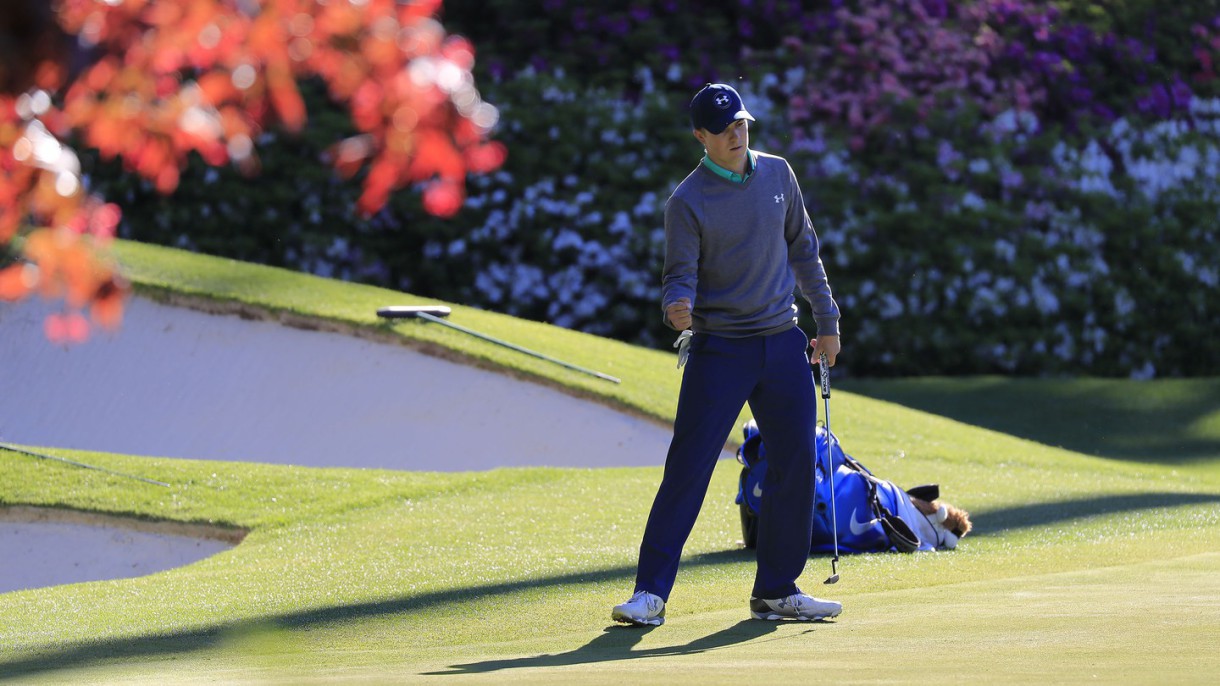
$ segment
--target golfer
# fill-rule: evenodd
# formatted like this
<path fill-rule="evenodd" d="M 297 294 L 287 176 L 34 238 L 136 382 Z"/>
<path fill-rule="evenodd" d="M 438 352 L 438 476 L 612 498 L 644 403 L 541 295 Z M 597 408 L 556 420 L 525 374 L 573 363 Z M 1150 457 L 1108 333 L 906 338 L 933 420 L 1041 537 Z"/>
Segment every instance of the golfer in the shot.
<path fill-rule="evenodd" d="M 696 520 L 720 453 L 746 401 L 767 443 L 769 462 L 759 514 L 756 575 L 749 605 L 752 618 L 811 620 L 837 616 L 842 604 L 806 596 L 796 585 L 809 555 L 813 515 L 816 399 L 804 333 L 797 327 L 796 286 L 811 305 L 818 332 L 813 351 L 814 357 L 824 353 L 832 366 L 840 349 L 837 310 L 820 257 L 818 239 L 805 209 L 795 174 L 784 158 L 749 149 L 749 114 L 736 90 L 725 84 L 708 84 L 695 95 L 688 107 L 694 136 L 706 151 L 701 163 L 676 188 L 665 207 L 666 248 L 662 288 L 664 321 L 676 331 L 692 330 L 670 448 L 641 543 L 634 596 L 612 609 L 612 620 L 639 625 L 662 625 L 684 545 Z"/>

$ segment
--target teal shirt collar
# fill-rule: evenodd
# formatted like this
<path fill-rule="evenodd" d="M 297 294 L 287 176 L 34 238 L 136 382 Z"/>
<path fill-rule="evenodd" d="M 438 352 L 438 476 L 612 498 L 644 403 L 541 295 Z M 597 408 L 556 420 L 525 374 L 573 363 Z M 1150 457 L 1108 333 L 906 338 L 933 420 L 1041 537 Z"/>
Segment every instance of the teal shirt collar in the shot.
<path fill-rule="evenodd" d="M 721 177 L 737 183 L 744 183 L 754 171 L 756 167 L 756 153 L 752 150 L 748 150 L 747 161 L 746 167 L 743 174 L 738 174 L 722 167 L 714 162 L 706 155 L 702 158 L 702 164 Z"/>

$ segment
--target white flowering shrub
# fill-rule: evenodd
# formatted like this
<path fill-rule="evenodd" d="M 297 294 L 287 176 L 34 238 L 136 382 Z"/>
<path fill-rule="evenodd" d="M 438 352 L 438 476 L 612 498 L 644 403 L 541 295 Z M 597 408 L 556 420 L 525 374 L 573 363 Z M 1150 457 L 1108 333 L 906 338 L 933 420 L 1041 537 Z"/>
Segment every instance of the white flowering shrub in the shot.
<path fill-rule="evenodd" d="M 193 163 L 170 200 L 95 161 L 95 187 L 125 204 L 123 235 L 400 289 L 667 349 L 673 334 L 662 325 L 658 297 L 663 254 L 663 203 L 702 154 L 689 133 L 685 104 L 703 81 L 735 83 L 755 116 L 753 146 L 788 158 L 799 177 L 843 318 L 844 349 L 840 369 L 858 375 L 955 374 L 1088 374 L 1137 377 L 1220 374 L 1220 237 L 1220 74 L 1215 74 L 1220 19 L 1199 3 L 1114 5 L 1114 27 L 1088 3 L 906 1 L 831 4 L 730 2 L 716 12 L 691 13 L 680 3 L 656 0 L 635 3 L 498 0 L 448 8 L 446 19 L 478 46 L 477 80 L 482 96 L 501 110 L 495 138 L 507 145 L 509 158 L 497 173 L 469 179 L 467 203 L 448 221 L 424 214 L 416 191 L 397 194 L 383 211 L 368 219 L 352 215 L 360 179 L 341 183 L 317 159 L 347 123 L 328 111 L 324 96 L 304 84 L 311 120 L 302 137 L 265 146 L 264 174 L 254 182 Z M 1118 35 L 1115 27 L 1144 25 L 1149 12 L 1158 18 L 1156 34 Z M 971 17 L 999 17 L 980 33 Z"/>
<path fill-rule="evenodd" d="M 430 222 L 443 229 L 425 240 L 422 255 L 444 267 L 446 273 L 426 272 L 426 278 L 409 279 L 398 285 L 407 290 L 442 293 L 444 298 L 588 332 L 653 345 L 672 334 L 660 323 L 660 273 L 663 260 L 663 205 L 672 187 L 699 159 L 699 150 L 688 132 L 674 126 L 675 109 L 667 96 L 653 88 L 653 73 L 642 69 L 636 76 L 643 86 L 635 99 L 584 86 L 556 71 L 547 75 L 528 71 L 490 89 L 500 97 L 502 127 L 497 137 L 508 145 L 511 156 L 500 172 L 470 179 L 470 195 L 465 207 L 451 223 Z M 421 270 L 406 268 L 402 273 L 425 275 Z M 682 170 L 674 161 L 685 158 L 687 168 Z M 400 257 L 402 263 L 415 258 L 408 253 Z"/>
<path fill-rule="evenodd" d="M 844 316 L 845 366 L 860 374 L 1075 373 L 1127 376 L 1213 374 L 1220 370 L 1220 355 L 1210 343 L 1220 329 L 1218 220 L 1220 209 L 1220 102 L 1196 101 L 1190 123 L 1166 121 L 1143 127 L 1120 118 L 1098 137 L 1071 139 L 1043 129 L 1033 115 L 1008 112 L 986 122 L 953 117 L 913 127 L 880 156 L 855 155 L 815 126 L 803 132 L 789 153 L 806 184 L 806 199 L 822 240 L 824 258 Z"/>

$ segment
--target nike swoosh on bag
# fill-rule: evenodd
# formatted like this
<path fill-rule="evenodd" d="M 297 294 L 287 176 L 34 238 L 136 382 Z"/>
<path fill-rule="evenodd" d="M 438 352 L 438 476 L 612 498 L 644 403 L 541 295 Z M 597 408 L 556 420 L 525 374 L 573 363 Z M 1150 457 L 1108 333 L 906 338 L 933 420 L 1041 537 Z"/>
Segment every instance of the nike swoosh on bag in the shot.
<path fill-rule="evenodd" d="M 858 508 L 853 510 L 853 511 L 850 523 L 851 532 L 855 535 L 859 536 L 864 534 L 870 532 L 875 524 L 876 520 L 869 520 L 868 523 L 859 521 L 858 516 Z"/>

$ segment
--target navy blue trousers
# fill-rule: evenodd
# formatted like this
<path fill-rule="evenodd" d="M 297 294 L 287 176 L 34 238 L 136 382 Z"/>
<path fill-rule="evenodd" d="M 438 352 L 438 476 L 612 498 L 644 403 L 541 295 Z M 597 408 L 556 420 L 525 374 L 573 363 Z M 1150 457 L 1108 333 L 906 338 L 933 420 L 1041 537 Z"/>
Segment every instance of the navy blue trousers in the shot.
<path fill-rule="evenodd" d="M 806 351 L 809 342 L 799 327 L 775 334 L 734 339 L 699 333 L 691 339 L 689 360 L 685 367 L 671 442 L 661 482 L 648 519 L 640 549 L 635 590 L 653 593 L 668 601 L 677 573 L 681 552 L 700 511 L 717 461 L 744 403 L 748 403 L 761 433 L 766 436 L 768 464 L 759 514 L 757 548 L 757 569 L 752 596 L 771 600 L 799 592 L 796 582 L 809 556 L 813 513 L 816 403 L 815 389 Z"/>

